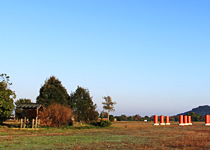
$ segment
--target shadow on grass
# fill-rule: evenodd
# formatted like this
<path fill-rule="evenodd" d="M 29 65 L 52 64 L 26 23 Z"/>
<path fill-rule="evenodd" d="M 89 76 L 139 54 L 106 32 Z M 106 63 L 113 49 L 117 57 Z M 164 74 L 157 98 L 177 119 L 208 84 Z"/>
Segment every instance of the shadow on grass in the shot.
<path fill-rule="evenodd" d="M 20 125 L 18 124 L 13 124 L 1 123 L 0 126 L 0 128 L 20 128 Z"/>

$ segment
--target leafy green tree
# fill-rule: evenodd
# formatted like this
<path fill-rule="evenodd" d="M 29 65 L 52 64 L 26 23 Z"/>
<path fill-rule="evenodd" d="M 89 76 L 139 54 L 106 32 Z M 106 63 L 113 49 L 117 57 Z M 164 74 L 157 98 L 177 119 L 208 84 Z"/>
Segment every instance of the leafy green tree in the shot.
<path fill-rule="evenodd" d="M 109 114 L 111 111 L 115 111 L 114 106 L 112 105 L 116 104 L 116 102 L 112 102 L 112 100 L 110 96 L 105 96 L 107 97 L 103 97 L 105 101 L 106 102 L 102 102 L 103 106 L 104 104 L 103 108 L 108 111 L 108 121 L 109 119 Z"/>
<path fill-rule="evenodd" d="M 121 121 L 126 121 L 127 120 L 127 116 L 125 115 L 121 115 L 120 118 Z"/>
<path fill-rule="evenodd" d="M 27 99 L 25 98 L 23 99 L 18 99 L 15 103 L 16 106 L 19 104 L 30 103 L 32 103 L 31 99 Z M 18 118 L 23 118 L 22 113 L 22 109 L 17 109 L 16 107 L 15 111 L 15 117 Z"/>
<path fill-rule="evenodd" d="M 25 99 L 22 98 L 20 99 L 18 99 L 15 103 L 15 105 L 27 103 L 32 103 L 31 99 L 29 99 L 23 98 Z"/>
<path fill-rule="evenodd" d="M 122 116 L 117 116 L 116 115 L 117 121 L 126 121 L 127 120 L 127 116 L 126 115 L 120 115 Z"/>
<path fill-rule="evenodd" d="M 96 110 L 96 104 L 93 104 L 92 98 L 88 90 L 78 86 L 78 87 L 74 93 L 71 93 L 69 101 L 69 104 L 72 109 L 74 114 L 75 120 L 80 122 L 81 121 L 89 122 L 90 121 L 96 121 L 98 118 L 98 114 Z M 95 114 L 95 118 L 94 115 L 91 114 Z"/>
<path fill-rule="evenodd" d="M 149 116 L 145 116 L 144 119 L 145 120 L 150 121 L 150 117 Z"/>
<path fill-rule="evenodd" d="M 2 79 L 0 83 L 0 123 L 4 123 L 2 122 L 5 121 L 10 115 L 14 107 L 14 103 L 13 105 L 14 100 L 16 97 L 15 92 L 10 89 L 9 90 L 9 85 L 12 85 L 12 83 L 9 83 L 9 76 L 6 75 L 8 74 L 1 74 L 0 76 Z"/>
<path fill-rule="evenodd" d="M 51 76 L 48 80 L 46 80 L 44 85 L 40 88 L 40 93 L 38 97 L 37 98 L 37 103 L 40 103 L 46 105 L 44 106 L 48 106 L 53 103 L 57 103 L 62 104 L 64 105 L 68 103 L 68 100 L 69 96 L 66 89 L 62 86 L 61 81 L 58 80 L 55 76 Z"/>
<path fill-rule="evenodd" d="M 127 119 L 127 121 L 133 121 L 134 119 L 134 117 L 133 116 L 129 116 Z"/>
<path fill-rule="evenodd" d="M 194 121 L 199 121 L 200 119 L 200 115 L 194 112 L 190 112 L 186 115 L 191 116 L 191 120 Z"/>

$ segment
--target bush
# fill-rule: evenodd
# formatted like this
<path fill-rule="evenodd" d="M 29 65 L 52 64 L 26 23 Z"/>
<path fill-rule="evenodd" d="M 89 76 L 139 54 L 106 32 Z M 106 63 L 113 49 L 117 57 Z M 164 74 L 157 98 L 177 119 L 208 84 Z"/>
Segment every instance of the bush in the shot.
<path fill-rule="evenodd" d="M 40 120 L 40 124 L 41 126 L 54 127 L 60 127 L 62 125 L 72 125 L 72 118 L 71 120 L 72 114 L 72 110 L 68 107 L 62 105 L 60 104 L 54 103 L 43 109 L 43 111 L 40 111 L 39 116 Z"/>
<path fill-rule="evenodd" d="M 95 122 L 91 123 L 95 126 L 102 127 L 107 127 L 111 126 L 112 123 L 110 121 L 102 120 L 99 122 Z"/>
<path fill-rule="evenodd" d="M 109 115 L 109 120 L 112 122 L 114 122 L 114 116 L 113 115 Z"/>

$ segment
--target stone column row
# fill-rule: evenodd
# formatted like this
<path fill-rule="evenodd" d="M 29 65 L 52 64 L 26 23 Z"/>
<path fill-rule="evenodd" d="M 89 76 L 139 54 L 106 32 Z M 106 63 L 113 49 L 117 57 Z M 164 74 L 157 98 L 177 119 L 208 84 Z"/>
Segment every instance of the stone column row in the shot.
<path fill-rule="evenodd" d="M 191 116 L 188 116 L 184 115 L 186 116 L 180 115 L 179 118 L 179 125 L 192 125 L 191 120 Z"/>
<path fill-rule="evenodd" d="M 160 123 L 158 123 L 158 115 L 154 115 L 154 125 L 170 125 L 169 120 L 169 116 L 166 116 L 166 120 L 165 118 L 166 122 L 165 124 L 164 120 L 164 116 L 162 114 L 160 117 Z"/>

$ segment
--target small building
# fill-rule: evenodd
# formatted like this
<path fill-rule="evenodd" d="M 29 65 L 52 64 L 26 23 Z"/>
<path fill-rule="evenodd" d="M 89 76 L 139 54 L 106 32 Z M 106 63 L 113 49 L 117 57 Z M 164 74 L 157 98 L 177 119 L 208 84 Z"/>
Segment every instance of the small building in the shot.
<path fill-rule="evenodd" d="M 29 119 L 34 119 L 39 116 L 38 115 L 38 114 L 40 110 L 43 110 L 43 106 L 42 104 L 34 103 L 22 103 L 24 104 L 20 104 L 16 105 L 16 110 L 18 110 L 21 114 L 21 118 L 24 118 L 25 117 Z"/>

